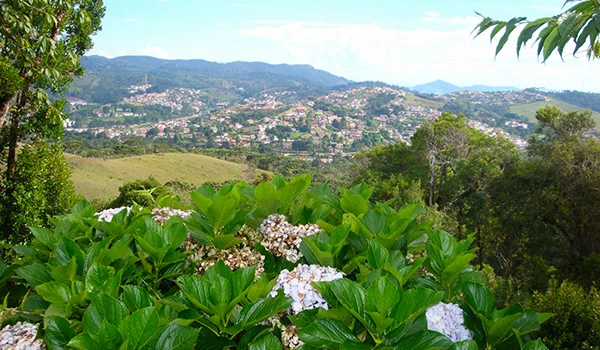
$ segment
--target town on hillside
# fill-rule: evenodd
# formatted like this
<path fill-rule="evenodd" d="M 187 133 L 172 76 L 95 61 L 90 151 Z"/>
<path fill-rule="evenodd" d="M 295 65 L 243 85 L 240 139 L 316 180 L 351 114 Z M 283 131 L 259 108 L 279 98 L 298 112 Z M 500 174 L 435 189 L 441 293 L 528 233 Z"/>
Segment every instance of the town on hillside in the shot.
<path fill-rule="evenodd" d="M 236 103 L 216 100 L 204 91 L 188 88 L 167 89 L 161 92 L 148 92 L 153 85 L 147 84 L 129 86 L 129 95 L 118 103 L 102 105 L 89 103 L 80 99 L 68 98 L 71 118 L 64 122 L 68 133 L 86 132 L 111 138 L 122 138 L 130 135 L 152 138 L 178 138 L 193 141 L 200 147 L 251 147 L 260 148 L 269 147 L 281 153 L 309 156 L 325 163 L 331 162 L 336 154 L 344 156 L 379 143 L 386 143 L 399 141 L 409 143 L 416 130 L 425 120 L 439 117 L 446 106 L 466 100 L 470 105 L 503 106 L 532 103 L 547 100 L 545 96 L 531 91 L 497 92 L 489 93 L 466 91 L 455 92 L 432 99 L 417 96 L 407 89 L 384 86 L 358 87 L 306 99 L 295 98 L 295 91 L 265 91 L 255 98 L 246 98 Z M 529 129 L 528 123 L 522 120 L 509 120 L 499 124 L 492 115 L 486 118 L 485 113 L 479 112 L 477 120 L 471 119 L 469 123 L 474 128 L 492 136 L 500 135 L 509 139 L 519 148 L 524 148 L 526 144 L 521 134 L 510 131 Z"/>

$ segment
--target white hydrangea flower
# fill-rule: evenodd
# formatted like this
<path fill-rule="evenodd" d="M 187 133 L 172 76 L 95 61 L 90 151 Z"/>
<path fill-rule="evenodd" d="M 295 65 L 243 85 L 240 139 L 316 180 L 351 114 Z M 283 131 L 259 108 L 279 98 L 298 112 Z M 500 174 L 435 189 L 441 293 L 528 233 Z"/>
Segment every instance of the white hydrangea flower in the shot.
<path fill-rule="evenodd" d="M 126 209 L 128 214 L 131 211 L 132 207 L 121 207 L 117 208 L 113 208 L 104 210 L 95 214 L 99 216 L 98 220 L 101 221 L 110 222 L 115 215 L 122 211 Z"/>
<path fill-rule="evenodd" d="M 462 309 L 456 304 L 440 302 L 426 310 L 426 314 L 428 329 L 441 333 L 454 342 L 458 342 L 470 339 L 472 339 L 472 334 L 468 329 L 463 326 L 464 318 Z"/>
<path fill-rule="evenodd" d="M 38 325 L 24 322 L 18 322 L 14 325 L 6 325 L 0 332 L 0 349 L 19 349 L 24 350 L 26 349 L 31 350 L 44 349 L 46 348 L 43 339 L 36 339 L 38 329 Z"/>
<path fill-rule="evenodd" d="M 315 224 L 311 224 L 294 226 L 287 222 L 283 215 L 273 214 L 266 219 L 262 223 L 259 228 L 264 237 L 262 243 L 265 248 L 270 251 L 276 256 L 283 257 L 290 262 L 295 263 L 303 256 L 299 250 L 302 238 L 312 235 L 321 231 L 321 228 Z"/>
<path fill-rule="evenodd" d="M 191 210 L 184 210 L 174 209 L 167 207 L 161 208 L 154 208 L 152 211 L 153 216 L 153 220 L 157 222 L 159 225 L 163 225 L 167 220 L 174 216 L 178 216 L 184 219 L 191 215 L 195 211 Z"/>
<path fill-rule="evenodd" d="M 302 264 L 290 271 L 286 270 L 282 270 L 275 285 L 270 293 L 270 297 L 276 297 L 278 289 L 283 289 L 284 295 L 293 299 L 289 312 L 295 314 L 305 310 L 313 309 L 319 307 L 326 309 L 329 307 L 327 303 L 319 291 L 313 288 L 311 282 L 331 281 L 342 278 L 344 274 L 330 267 L 324 267 L 317 265 L 308 265 Z"/>

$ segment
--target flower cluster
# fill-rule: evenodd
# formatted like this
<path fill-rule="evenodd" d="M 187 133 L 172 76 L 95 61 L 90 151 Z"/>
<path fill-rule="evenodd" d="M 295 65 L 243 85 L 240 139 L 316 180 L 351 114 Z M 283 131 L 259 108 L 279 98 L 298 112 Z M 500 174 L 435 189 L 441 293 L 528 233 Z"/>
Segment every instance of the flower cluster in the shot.
<path fill-rule="evenodd" d="M 192 252 L 187 259 L 196 265 L 196 273 L 202 275 L 207 269 L 215 264 L 219 260 L 223 260 L 225 264 L 233 270 L 251 266 L 256 266 L 256 279 L 264 272 L 264 261 L 265 257 L 260 253 L 253 250 L 254 245 L 243 234 L 236 234 L 235 237 L 242 239 L 241 243 L 228 249 L 218 250 L 210 246 L 205 246 L 197 243 L 189 236 L 183 244 L 184 249 Z"/>
<path fill-rule="evenodd" d="M 326 301 L 318 290 L 314 289 L 311 282 L 332 281 L 343 277 L 343 273 L 336 270 L 330 267 L 324 267 L 317 265 L 310 265 L 300 264 L 291 271 L 286 270 L 282 270 L 275 285 L 269 295 L 275 297 L 277 294 L 277 290 L 282 289 L 285 295 L 293 299 L 291 306 L 291 313 L 296 314 L 302 311 L 321 307 L 325 309 L 329 307 Z"/>
<path fill-rule="evenodd" d="M 17 322 L 16 324 L 5 326 L 0 332 L 0 349 L 23 350 L 30 350 L 45 349 L 46 347 L 42 339 L 36 339 L 38 329 L 38 325 L 24 322 Z"/>
<path fill-rule="evenodd" d="M 191 210 L 181 210 L 166 207 L 162 208 L 155 208 L 152 210 L 153 218 L 159 225 L 162 225 L 173 216 L 178 216 L 182 218 L 185 218 L 191 215 L 195 211 Z"/>
<path fill-rule="evenodd" d="M 284 215 L 272 214 L 260 225 L 259 230 L 264 236 L 262 244 L 265 248 L 270 251 L 276 256 L 283 257 L 290 262 L 295 263 L 303 256 L 299 251 L 299 247 L 303 237 L 309 236 L 321 231 L 321 228 L 315 224 L 311 224 L 294 226 L 287 222 Z"/>
<path fill-rule="evenodd" d="M 468 339 L 472 339 L 472 335 L 470 331 L 463 326 L 464 318 L 462 309 L 457 304 L 439 302 L 438 304 L 431 307 L 426 310 L 426 314 L 428 329 L 441 333 L 454 342 L 460 342 Z"/>
<path fill-rule="evenodd" d="M 280 320 L 280 317 L 274 316 L 267 320 L 267 324 L 271 325 L 278 328 L 281 332 L 281 342 L 285 349 L 293 349 L 305 344 L 299 339 L 298 334 L 296 330 L 296 326 L 291 324 L 287 325 L 283 325 Z"/>
<path fill-rule="evenodd" d="M 99 216 L 98 220 L 101 221 L 110 222 L 115 215 L 126 209 L 128 213 L 130 212 L 132 208 L 130 207 L 121 207 L 117 208 L 113 208 L 104 210 L 95 214 Z"/>

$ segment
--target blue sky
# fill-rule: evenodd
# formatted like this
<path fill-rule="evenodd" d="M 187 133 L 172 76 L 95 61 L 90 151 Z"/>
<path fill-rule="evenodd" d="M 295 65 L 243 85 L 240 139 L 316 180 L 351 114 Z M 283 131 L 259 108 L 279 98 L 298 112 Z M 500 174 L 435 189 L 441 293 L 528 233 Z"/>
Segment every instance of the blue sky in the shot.
<path fill-rule="evenodd" d="M 220 62 L 243 61 L 259 61 L 271 63 L 308 64 L 355 81 L 374 80 L 405 86 L 411 86 L 440 79 L 462 86 L 478 84 L 525 87 L 542 87 L 558 90 L 568 89 L 600 92 L 600 62 L 587 62 L 583 54 L 580 58 L 566 57 L 564 63 L 557 56 L 540 65 L 533 49 L 523 49 L 520 60 L 516 58 L 514 41 L 509 43 L 496 59 L 487 34 L 474 40 L 470 33 L 479 20 L 474 11 L 499 19 L 508 19 L 517 16 L 536 18 L 560 14 L 564 0 L 504 0 L 500 1 L 470 0 L 410 0 L 305 0 L 301 1 L 245 0 L 104 0 L 107 9 L 102 31 L 94 37 L 95 48 L 89 53 L 111 57 L 127 55 L 144 55 L 172 59 L 202 59 Z"/>

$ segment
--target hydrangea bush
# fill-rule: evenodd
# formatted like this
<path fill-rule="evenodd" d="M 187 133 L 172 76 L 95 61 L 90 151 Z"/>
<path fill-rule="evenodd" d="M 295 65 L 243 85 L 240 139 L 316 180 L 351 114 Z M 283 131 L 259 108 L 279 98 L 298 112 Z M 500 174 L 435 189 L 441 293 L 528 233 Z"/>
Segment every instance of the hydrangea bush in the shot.
<path fill-rule="evenodd" d="M 545 349 L 543 343 L 530 337 L 550 315 L 533 312 L 518 305 L 498 310 L 493 295 L 485 286 L 485 276 L 468 265 L 475 256 L 471 236 L 459 242 L 447 232 L 431 230 L 431 224 L 417 220 L 423 208 L 415 204 L 396 210 L 384 204 L 368 202 L 372 189 L 362 185 L 340 190 L 339 196 L 324 184 L 310 188 L 310 177 L 305 175 L 286 181 L 278 175 L 272 181 L 254 186 L 243 183 L 226 185 L 217 191 L 205 185 L 191 194 L 194 207 L 185 207 L 175 198 L 160 197 L 155 208 L 121 208 L 97 213 L 89 202 L 78 203 L 71 214 L 54 218 L 52 228 L 31 228 L 34 239 L 30 245 L 14 247 L 20 259 L 10 266 L 0 266 L 0 286 L 10 284 L 12 293 L 4 304 L 15 308 L 3 322 L 4 326 L 23 321 L 40 325 L 38 337 L 48 349 L 280 349 L 284 348 L 383 349 Z"/>

